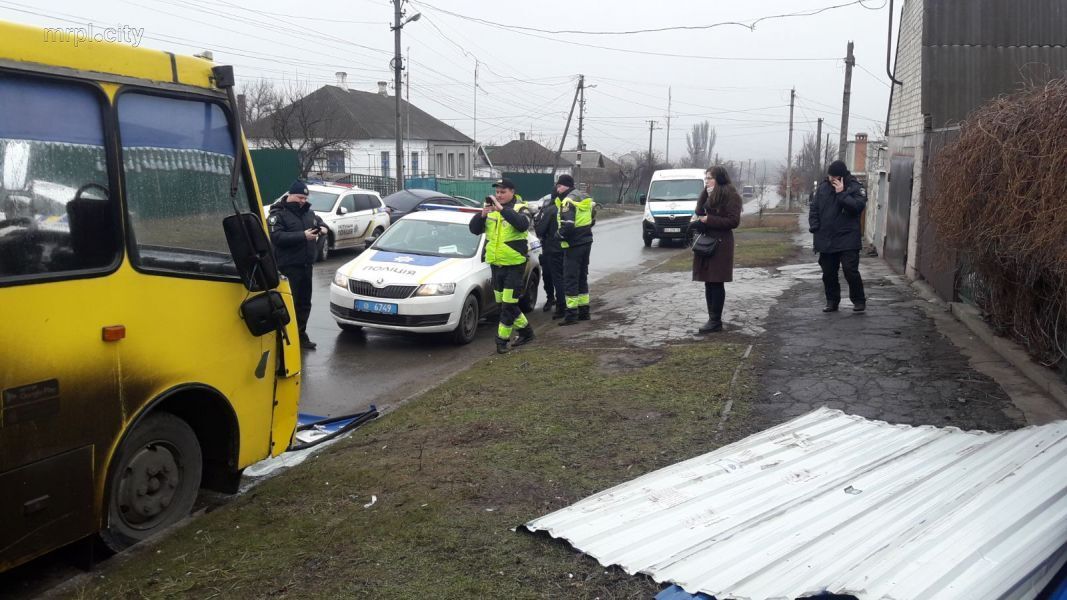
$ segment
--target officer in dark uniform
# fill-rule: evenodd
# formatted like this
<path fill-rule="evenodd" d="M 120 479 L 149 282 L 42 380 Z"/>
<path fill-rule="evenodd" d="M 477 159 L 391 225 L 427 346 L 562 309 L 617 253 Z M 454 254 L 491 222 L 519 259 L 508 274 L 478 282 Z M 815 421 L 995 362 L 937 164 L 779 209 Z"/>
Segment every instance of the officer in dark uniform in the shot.
<path fill-rule="evenodd" d="M 306 332 L 306 327 L 311 308 L 312 288 L 312 266 L 316 257 L 319 236 L 329 233 L 324 222 L 313 212 L 308 201 L 309 190 L 305 182 L 298 180 L 292 184 L 286 197 L 271 205 L 267 221 L 279 271 L 289 280 L 295 306 L 301 349 L 316 349 L 316 344 L 310 340 Z"/>

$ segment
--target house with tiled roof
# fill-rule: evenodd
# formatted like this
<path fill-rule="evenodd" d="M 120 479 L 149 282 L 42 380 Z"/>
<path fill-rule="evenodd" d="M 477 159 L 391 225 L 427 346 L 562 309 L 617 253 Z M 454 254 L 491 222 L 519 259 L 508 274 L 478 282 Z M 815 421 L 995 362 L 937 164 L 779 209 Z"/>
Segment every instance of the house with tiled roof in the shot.
<path fill-rule="evenodd" d="M 348 88 L 342 77 L 336 85 L 326 85 L 282 108 L 247 125 L 245 134 L 252 148 L 278 147 L 279 140 L 300 138 L 308 131 L 314 139 L 329 142 L 320 152 L 310 145 L 301 145 L 299 139 L 287 146 L 296 149 L 310 148 L 316 155 L 311 173 L 352 173 L 364 175 L 396 177 L 396 160 L 395 97 L 389 94 L 386 82 L 380 82 L 378 92 L 367 92 Z M 403 160 L 406 177 L 471 178 L 476 146 L 473 140 L 456 129 L 401 99 L 401 125 L 404 142 Z"/>

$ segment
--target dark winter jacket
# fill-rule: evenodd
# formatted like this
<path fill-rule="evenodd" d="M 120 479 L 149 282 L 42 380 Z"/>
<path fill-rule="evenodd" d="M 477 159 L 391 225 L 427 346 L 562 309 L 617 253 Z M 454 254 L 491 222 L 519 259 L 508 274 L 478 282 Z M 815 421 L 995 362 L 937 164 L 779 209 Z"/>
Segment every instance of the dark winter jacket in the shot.
<path fill-rule="evenodd" d="M 574 247 L 591 244 L 593 240 L 592 228 L 594 223 L 594 201 L 590 196 L 572 188 L 563 196 L 558 195 L 553 199 L 557 212 L 558 234 L 563 248 Z"/>
<path fill-rule="evenodd" d="M 854 176 L 850 175 L 846 178 L 842 193 L 836 193 L 828 180 L 824 180 L 818 186 L 809 205 L 809 231 L 814 234 L 814 250 L 820 253 L 832 253 L 862 249 L 862 244 L 860 219 L 867 201 L 866 193 L 861 183 Z"/>
<path fill-rule="evenodd" d="M 539 213 L 534 226 L 537 237 L 542 241 L 542 251 L 545 253 L 557 253 L 562 251 L 561 240 L 558 235 L 557 208 L 553 202 L 546 202 Z"/>
<path fill-rule="evenodd" d="M 712 282 L 732 282 L 735 243 L 732 231 L 740 225 L 742 210 L 742 200 L 733 185 L 727 185 L 722 203 L 717 206 L 709 206 L 709 195 L 705 188 L 698 200 L 695 213 L 698 217 L 707 216 L 707 223 L 694 222 L 692 228 L 696 234 L 706 233 L 720 239 L 714 255 L 710 257 L 702 257 L 694 254 L 693 271 L 693 281 Z"/>
<path fill-rule="evenodd" d="M 271 205 L 267 222 L 278 268 L 294 266 L 310 266 L 315 262 L 317 251 L 317 240 L 306 240 L 305 231 L 317 226 L 325 228 L 325 223 L 312 211 L 309 203 L 301 204 L 281 200 Z"/>

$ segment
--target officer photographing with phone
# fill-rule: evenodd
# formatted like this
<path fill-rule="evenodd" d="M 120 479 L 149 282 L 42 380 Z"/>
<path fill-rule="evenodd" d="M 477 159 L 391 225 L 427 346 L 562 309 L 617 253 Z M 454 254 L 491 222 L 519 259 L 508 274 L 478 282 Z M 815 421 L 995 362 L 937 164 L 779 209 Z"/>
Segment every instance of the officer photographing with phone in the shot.
<path fill-rule="evenodd" d="M 298 325 L 301 348 L 312 350 L 318 346 L 308 338 L 306 327 L 311 308 L 312 288 L 312 266 L 315 261 L 319 237 L 328 233 L 326 225 L 312 210 L 308 200 L 309 191 L 305 182 L 298 180 L 292 184 L 286 197 L 271 205 L 267 221 L 278 269 L 289 281 L 293 296 Z"/>
<path fill-rule="evenodd" d="M 517 330 L 517 337 L 511 346 L 520 346 L 534 340 L 534 332 L 519 305 L 519 298 L 523 290 L 528 247 L 527 235 L 530 224 L 529 208 L 515 192 L 515 185 L 510 179 L 504 178 L 493 184 L 495 195 L 486 197 L 484 209 L 471 219 L 469 226 L 471 233 L 478 235 L 484 233 L 486 238 L 484 259 L 491 267 L 492 285 L 496 301 L 501 307 L 496 344 L 497 352 L 503 354 L 508 352 L 513 330 Z"/>

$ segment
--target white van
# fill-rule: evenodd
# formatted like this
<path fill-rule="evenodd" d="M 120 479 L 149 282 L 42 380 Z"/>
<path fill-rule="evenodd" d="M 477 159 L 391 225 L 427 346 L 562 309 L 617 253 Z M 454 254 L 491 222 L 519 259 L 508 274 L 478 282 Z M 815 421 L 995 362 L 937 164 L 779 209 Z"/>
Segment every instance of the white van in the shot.
<path fill-rule="evenodd" d="M 669 169 L 655 171 L 652 176 L 647 194 L 639 198 L 645 209 L 642 231 L 645 246 L 650 247 L 654 239 L 682 241 L 686 239 L 688 226 L 695 211 L 697 201 L 704 188 L 704 169 Z"/>

